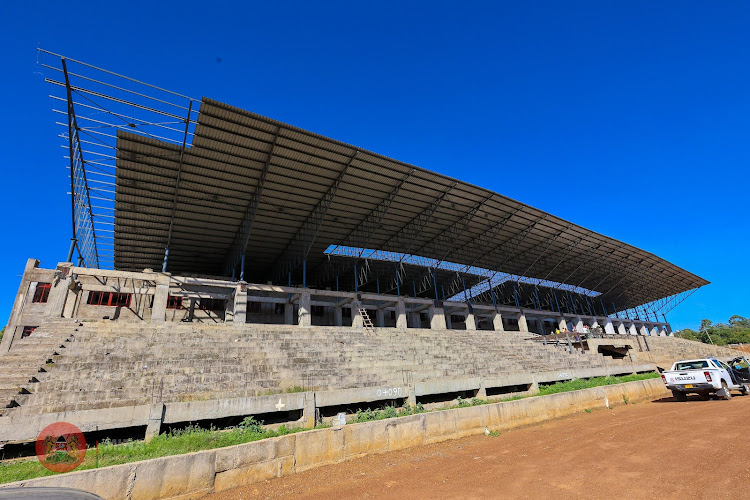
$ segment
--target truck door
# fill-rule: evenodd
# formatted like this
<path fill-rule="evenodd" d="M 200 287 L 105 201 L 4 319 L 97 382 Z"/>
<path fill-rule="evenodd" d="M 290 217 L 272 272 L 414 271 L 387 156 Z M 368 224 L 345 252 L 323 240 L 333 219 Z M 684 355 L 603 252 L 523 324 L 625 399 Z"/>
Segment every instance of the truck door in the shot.
<path fill-rule="evenodd" d="M 741 384 L 745 384 L 750 383 L 750 365 L 747 360 L 743 357 L 737 357 L 730 362 L 731 372 L 737 382 Z"/>

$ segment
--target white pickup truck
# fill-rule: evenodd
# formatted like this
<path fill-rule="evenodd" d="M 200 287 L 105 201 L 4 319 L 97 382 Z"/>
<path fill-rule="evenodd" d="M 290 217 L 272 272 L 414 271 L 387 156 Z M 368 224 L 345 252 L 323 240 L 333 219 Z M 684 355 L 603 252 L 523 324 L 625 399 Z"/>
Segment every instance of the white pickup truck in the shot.
<path fill-rule="evenodd" d="M 740 356 L 730 361 L 729 365 L 715 358 L 707 358 L 677 361 L 670 370 L 662 372 L 662 379 L 677 401 L 685 401 L 688 393 L 696 393 L 706 400 L 713 394 L 727 400 L 732 398 L 730 391 L 735 390 L 746 396 L 750 391 L 750 367 L 746 358 Z"/>

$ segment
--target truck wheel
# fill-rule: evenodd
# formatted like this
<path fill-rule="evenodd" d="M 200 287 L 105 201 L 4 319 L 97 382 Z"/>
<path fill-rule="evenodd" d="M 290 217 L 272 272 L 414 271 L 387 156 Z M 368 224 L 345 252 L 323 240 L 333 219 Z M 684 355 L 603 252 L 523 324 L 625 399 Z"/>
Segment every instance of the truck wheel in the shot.
<path fill-rule="evenodd" d="M 679 391 L 672 391 L 672 394 L 675 399 L 680 402 L 685 402 L 687 399 L 687 394 L 683 392 Z"/>
<path fill-rule="evenodd" d="M 743 396 L 748 395 L 749 392 L 750 394 L 750 391 L 747 384 L 743 384 L 741 385 L 741 389 L 740 391 Z"/>
<path fill-rule="evenodd" d="M 722 382 L 722 389 L 724 393 L 723 399 L 727 400 L 731 400 L 732 396 L 725 381 L 723 379 Z"/>

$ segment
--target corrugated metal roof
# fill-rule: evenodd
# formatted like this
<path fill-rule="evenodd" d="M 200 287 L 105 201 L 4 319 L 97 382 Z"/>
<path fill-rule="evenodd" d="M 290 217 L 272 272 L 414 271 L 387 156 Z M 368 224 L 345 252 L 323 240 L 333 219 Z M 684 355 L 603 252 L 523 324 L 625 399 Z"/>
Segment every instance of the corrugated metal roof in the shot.
<path fill-rule="evenodd" d="M 346 239 L 389 198 L 388 208 L 363 238 L 368 248 L 404 253 L 572 285 L 595 291 L 624 309 L 708 284 L 704 280 L 650 253 L 586 229 L 491 191 L 373 153 L 219 102 L 203 98 L 191 148 L 184 154 L 173 225 L 168 269 L 175 273 L 224 275 L 230 253 L 267 161 L 268 171 L 248 240 L 245 276 L 248 281 L 262 282 L 277 279 L 282 259 L 307 249 L 288 249 L 294 237 L 325 204 L 324 196 L 341 178 L 319 226 L 314 228 L 314 242 L 308 241 L 307 267 L 312 286 L 332 286 L 320 269 L 331 264 L 324 251 L 331 245 L 347 245 Z M 115 222 L 115 268 L 134 270 L 160 267 L 167 241 L 180 159 L 180 147 L 128 132 L 118 132 Z M 292 281 L 301 282 L 300 269 L 293 269 Z"/>

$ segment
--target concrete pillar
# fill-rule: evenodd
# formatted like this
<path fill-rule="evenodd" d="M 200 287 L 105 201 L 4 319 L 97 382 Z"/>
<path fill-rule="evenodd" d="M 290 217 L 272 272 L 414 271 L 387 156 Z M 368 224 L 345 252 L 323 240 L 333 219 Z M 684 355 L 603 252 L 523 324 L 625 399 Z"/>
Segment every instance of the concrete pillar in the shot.
<path fill-rule="evenodd" d="M 583 328 L 584 324 L 583 320 L 581 317 L 577 317 L 579 318 L 576 318 L 576 324 L 575 322 L 576 331 L 579 333 L 583 332 Z"/>
<path fill-rule="evenodd" d="M 475 316 L 473 312 L 469 311 L 468 313 L 467 311 L 465 322 L 466 326 L 466 330 L 470 330 L 475 331 L 477 328 Z"/>
<path fill-rule="evenodd" d="M 525 314 L 520 314 L 518 319 L 519 331 L 524 332 L 528 332 L 528 326 L 526 316 Z"/>
<path fill-rule="evenodd" d="M 610 318 L 606 318 L 605 323 L 604 330 L 606 334 L 610 335 L 614 335 L 615 331 L 613 323 L 611 319 Z"/>
<path fill-rule="evenodd" d="M 169 292 L 170 275 L 167 273 L 157 275 L 156 280 L 156 285 L 152 309 L 151 320 L 153 322 L 164 322 L 166 319 L 166 310 Z"/>
<path fill-rule="evenodd" d="M 444 309 L 444 316 L 446 325 L 446 329 L 452 329 L 452 325 L 451 314 L 447 312 Z"/>
<path fill-rule="evenodd" d="M 300 293 L 298 303 L 298 326 L 305 327 L 311 326 L 311 296 L 309 291 L 305 291 Z"/>
<path fill-rule="evenodd" d="M 136 303 L 136 313 L 139 318 L 143 320 L 145 317 L 146 309 L 149 302 L 150 296 L 146 294 L 137 294 L 133 296 Z M 82 291 L 79 291 L 76 300 L 80 297 L 82 297 Z M 76 315 L 76 311 L 74 307 L 73 316 L 70 317 L 73 317 Z"/>
<path fill-rule="evenodd" d="M 286 325 L 294 325 L 294 304 L 292 303 L 286 303 L 284 308 L 285 322 Z"/>
<path fill-rule="evenodd" d="M 492 322 L 494 331 L 504 331 L 503 323 L 501 314 L 499 312 L 495 312 L 492 316 Z"/>
<path fill-rule="evenodd" d="M 67 318 L 69 319 L 74 317 L 77 300 L 82 290 L 79 284 L 72 280 L 68 288 L 68 292 L 63 311 L 63 318 Z M 135 295 L 133 299 L 137 301 L 137 305 L 140 305 L 142 301 L 138 301 L 139 295 Z M 142 313 L 137 310 L 136 313 L 139 317 L 143 317 Z"/>
<path fill-rule="evenodd" d="M 403 330 L 406 330 L 408 326 L 405 307 L 405 303 L 403 299 L 398 299 L 396 306 L 396 328 Z"/>
<path fill-rule="evenodd" d="M 224 323 L 234 323 L 234 300 L 231 296 L 224 300 Z"/>
<path fill-rule="evenodd" d="M 665 330 L 669 336 L 673 336 L 673 332 L 669 323 L 667 323 L 663 326 L 665 326 Z"/>
<path fill-rule="evenodd" d="M 486 399 L 487 397 L 486 388 L 484 384 L 484 380 L 480 380 L 479 388 L 475 397 L 481 399 Z"/>
<path fill-rule="evenodd" d="M 68 296 L 69 288 L 72 282 L 72 263 L 58 263 L 56 271 L 56 275 L 49 293 L 45 314 L 50 318 L 59 318 L 63 317 L 63 313 Z"/>
<path fill-rule="evenodd" d="M 648 336 L 649 335 L 649 331 L 648 327 L 644 324 L 640 327 L 639 333 L 644 336 Z"/>
<path fill-rule="evenodd" d="M 340 306 L 334 306 L 333 310 L 334 314 L 334 325 L 337 326 L 342 326 L 343 324 L 343 318 L 342 307 Z"/>
<path fill-rule="evenodd" d="M 558 320 L 558 329 L 561 331 L 566 331 L 567 329 L 567 322 L 565 318 L 564 317 L 560 317 Z"/>
<path fill-rule="evenodd" d="M 303 428 L 314 428 L 316 424 L 316 403 L 315 392 L 310 392 L 304 393 L 303 420 Z"/>
<path fill-rule="evenodd" d="M 649 334 L 652 336 L 658 336 L 659 331 L 656 325 L 652 324 L 651 327 Z"/>
<path fill-rule="evenodd" d="M 243 282 L 240 282 L 235 289 L 233 307 L 234 313 L 233 322 L 238 325 L 242 325 L 246 323 L 247 319 L 247 284 Z"/>
<path fill-rule="evenodd" d="M 351 316 L 352 318 L 352 328 L 363 328 L 364 324 L 363 318 L 359 311 L 359 307 L 362 305 L 358 303 L 353 301 L 351 310 L 352 310 Z"/>
<path fill-rule="evenodd" d="M 431 307 L 429 311 L 430 321 L 430 328 L 437 330 L 442 330 L 446 329 L 446 325 L 444 308 Z"/>
<path fill-rule="evenodd" d="M 590 327 L 592 331 L 599 326 L 599 324 L 597 318 L 593 318 Z"/>
<path fill-rule="evenodd" d="M 145 442 L 147 443 L 152 439 L 158 435 L 165 416 L 165 404 L 161 403 L 157 403 L 151 405 L 148 423 L 145 435 Z"/>
<path fill-rule="evenodd" d="M 627 331 L 625 327 L 624 322 L 619 322 L 617 329 L 618 333 L 621 335 L 627 335 Z"/>
<path fill-rule="evenodd" d="M 18 291 L 16 296 L 2 341 L 0 341 L 0 353 L 5 353 L 9 351 L 14 339 L 18 321 L 23 309 L 25 300 L 30 288 L 29 272 L 38 267 L 39 261 L 35 259 L 28 259 L 24 271 Z"/>
<path fill-rule="evenodd" d="M 407 402 L 410 407 L 415 407 L 417 403 L 416 398 L 416 393 L 415 388 L 413 385 L 409 387 L 409 393 L 407 398 Z"/>
<path fill-rule="evenodd" d="M 635 323 L 631 323 L 631 324 L 628 329 L 628 333 L 631 335 L 637 335 L 638 333 Z"/>
<path fill-rule="evenodd" d="M 380 328 L 385 327 L 385 310 L 380 308 L 376 310 L 376 320 L 375 325 Z"/>

